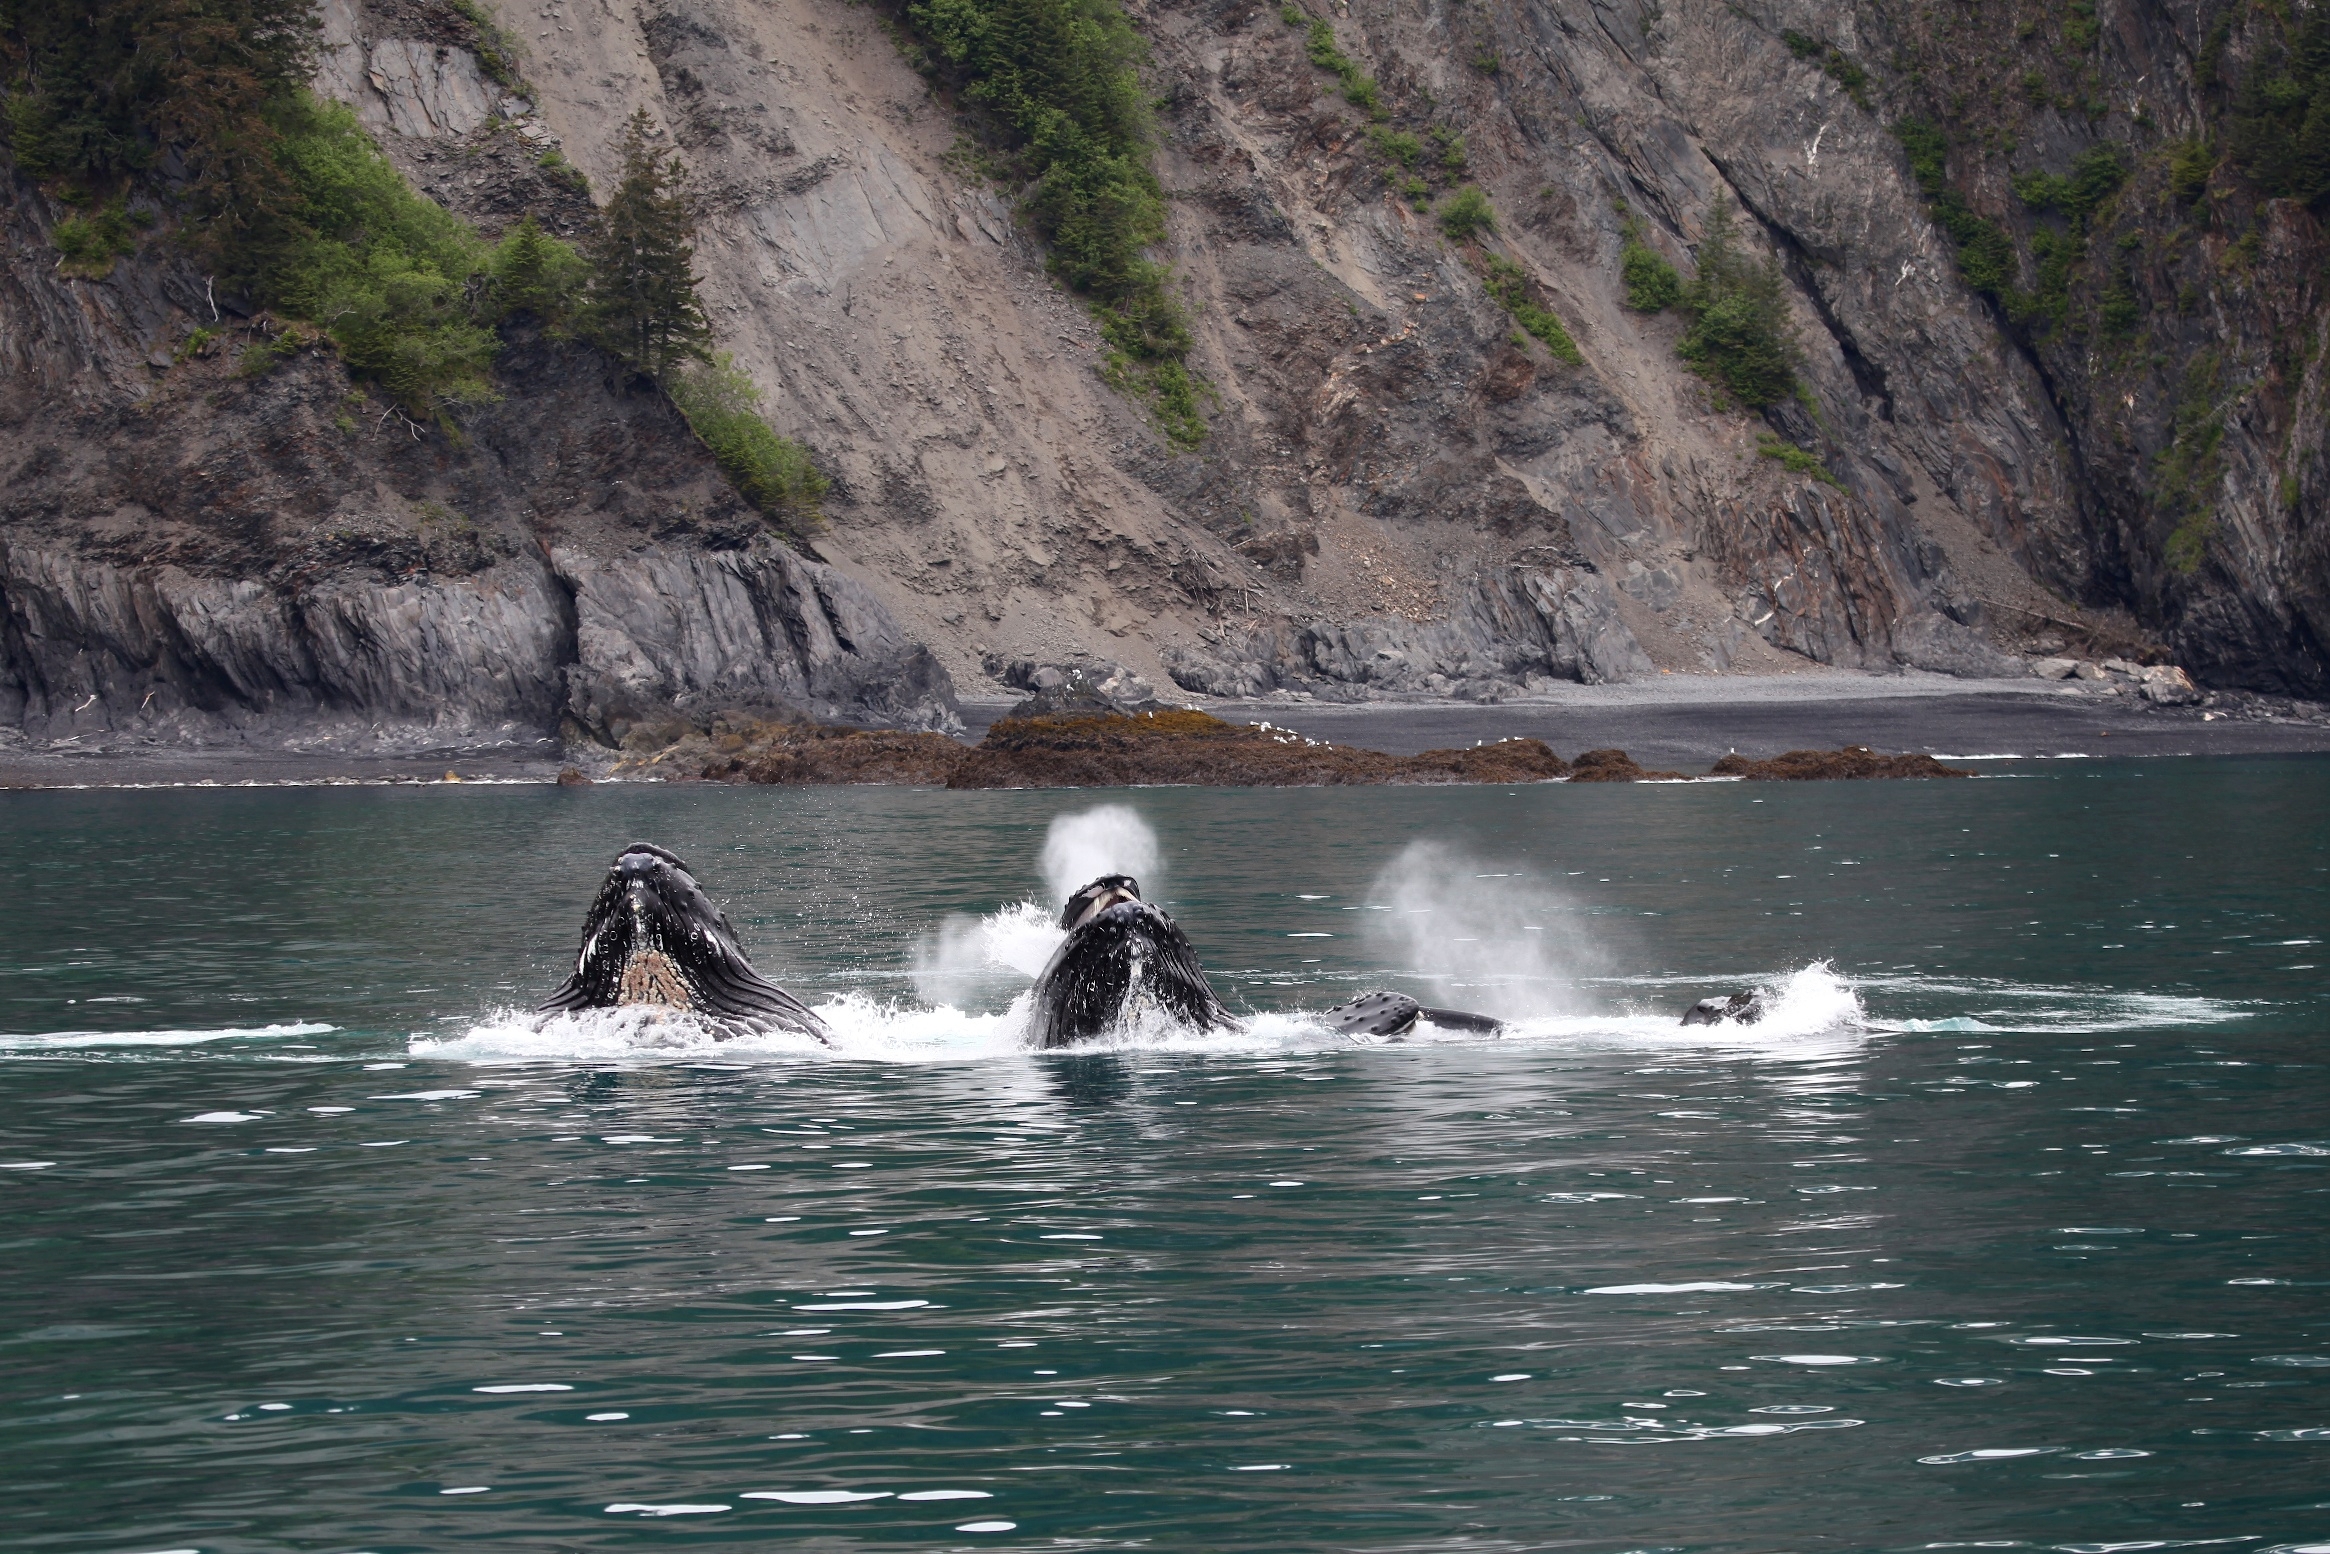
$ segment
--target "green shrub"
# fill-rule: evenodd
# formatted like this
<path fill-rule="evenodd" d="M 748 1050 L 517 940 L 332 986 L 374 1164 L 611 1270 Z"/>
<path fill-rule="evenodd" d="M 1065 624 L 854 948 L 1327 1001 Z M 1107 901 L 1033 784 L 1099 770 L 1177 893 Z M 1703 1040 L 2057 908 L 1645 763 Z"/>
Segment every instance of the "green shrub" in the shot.
<path fill-rule="evenodd" d="M 1628 214 L 1624 219 L 1621 258 L 1621 275 L 1626 291 L 1626 306 L 1637 311 L 1655 314 L 1679 302 L 1684 291 L 1681 277 L 1672 264 L 1642 240 L 1640 220 Z"/>
<path fill-rule="evenodd" d="M 520 313 L 530 314 L 554 333 L 564 333 L 582 311 L 590 265 L 571 247 L 546 233 L 531 213 L 507 231 L 488 259 L 487 269 L 492 285 L 492 306 L 497 319 Z"/>
<path fill-rule="evenodd" d="M 1170 292 L 1170 270 L 1147 255 L 1165 236 L 1163 192 L 1151 165 L 1155 138 L 1150 102 L 1138 78 L 1146 48 L 1116 0 L 912 0 L 904 15 L 933 56 L 932 73 L 982 114 L 1004 170 L 1025 189 L 1022 208 L 1049 247 L 1052 272 L 1090 301 L 1111 351 L 1103 369 L 1114 382 L 1148 398 L 1177 440 L 1187 440 L 1192 422 L 1181 414 L 1191 338 L 1180 306 Z M 1303 24 L 1299 12 L 1288 6 L 1290 24 Z"/>
<path fill-rule="evenodd" d="M 2128 170 L 2118 147 L 2108 144 L 2095 145 L 2076 159 L 2069 175 L 2059 176 L 2035 171 L 2017 176 L 2011 181 L 2015 194 L 2026 205 L 2040 210 L 2052 209 L 2068 217 L 2076 233 L 2084 234 L 2090 217 L 2125 181 Z"/>
<path fill-rule="evenodd" d="M 1771 434 L 1760 434 L 1757 450 L 1760 456 L 1778 462 L 1793 473 L 1809 475 L 1838 489 L 1844 489 L 1840 480 L 1811 452 Z"/>
<path fill-rule="evenodd" d="M 1379 86 L 1339 49 L 1332 24 L 1322 18 L 1309 23 L 1306 49 L 1308 57 L 1315 66 L 1331 71 L 1339 77 L 1344 98 L 1373 117 L 1378 111 L 1380 98 Z"/>
<path fill-rule="evenodd" d="M 1740 251 L 1730 201 L 1720 195 L 1711 209 L 1697 257 L 1697 273 L 1679 300 L 1691 321 L 1678 344 L 1678 354 L 1733 401 L 1751 408 L 1762 408 L 1795 395 L 1798 349 L 1787 311 L 1785 283 L 1776 256 L 1757 266 Z"/>
<path fill-rule="evenodd" d="M 1573 365 L 1583 365 L 1583 357 L 1558 316 L 1532 299 L 1533 288 L 1527 275 L 1519 266 L 1501 256 L 1488 256 L 1485 288 L 1527 334 L 1539 340 L 1556 358 Z"/>
<path fill-rule="evenodd" d="M 1371 145 L 1379 154 L 1411 171 L 1416 168 L 1423 155 L 1424 147 L 1420 139 L 1412 133 L 1394 130 L 1379 125 L 1369 127 L 1368 134 Z"/>
<path fill-rule="evenodd" d="M 1894 129 L 1907 152 L 1913 177 L 1928 200 L 1930 213 L 1953 242 L 1961 274 L 1971 289 L 2006 303 L 2013 294 L 2018 267 L 2013 247 L 2002 228 L 1975 213 L 1946 179 L 1947 141 L 1941 131 L 1921 119 L 1904 119 Z"/>
<path fill-rule="evenodd" d="M 1441 170 L 1451 178 L 1462 176 L 1468 165 L 1468 155 L 1463 137 L 1444 127 L 1434 127 L 1429 133 L 1436 149 L 1440 152 L 1439 162 Z"/>
<path fill-rule="evenodd" d="M 761 416 L 761 392 L 727 355 L 672 374 L 665 385 L 672 400 L 738 490 L 763 515 L 806 529 L 820 521 L 819 503 L 830 485 L 802 446 L 776 433 Z"/>
<path fill-rule="evenodd" d="M 249 256 L 252 286 L 260 301 L 316 323 L 330 336 L 353 372 L 378 382 L 409 414 L 433 413 L 440 405 L 493 399 L 488 373 L 499 339 L 472 305 L 473 287 L 487 272 L 491 252 L 472 230 L 437 205 L 414 192 L 342 105 L 322 103 L 304 94 L 277 110 L 277 159 L 297 194 L 297 219 L 253 245 Z"/>
<path fill-rule="evenodd" d="M 2173 198 L 2182 205 L 2190 206 L 2201 198 L 2220 160 L 2216 148 L 2204 137 L 2196 137 L 2179 144 L 2172 153 L 2169 168 L 2169 187 Z"/>
<path fill-rule="evenodd" d="M 591 191 L 587 175 L 565 157 L 560 149 L 553 147 L 542 152 L 536 164 L 557 181 L 575 192 L 588 196 Z"/>
<path fill-rule="evenodd" d="M 114 199 L 88 215 L 62 218 L 52 230 L 52 241 L 60 254 L 63 273 L 99 279 L 110 273 L 117 258 L 135 252 L 138 232 L 153 225 L 153 218 L 142 211 L 130 212 L 122 199 Z"/>
<path fill-rule="evenodd" d="M 1465 242 L 1485 233 L 1493 233 L 1497 227 L 1493 209 L 1485 194 L 1476 185 L 1466 185 L 1450 197 L 1441 207 L 1438 220 L 1444 233 L 1452 242 Z"/>
<path fill-rule="evenodd" d="M 1796 58 L 1815 62 L 1844 89 L 1857 106 L 1868 111 L 1872 107 L 1867 94 L 1868 73 L 1839 49 L 1794 30 L 1783 30 L 1782 40 Z"/>

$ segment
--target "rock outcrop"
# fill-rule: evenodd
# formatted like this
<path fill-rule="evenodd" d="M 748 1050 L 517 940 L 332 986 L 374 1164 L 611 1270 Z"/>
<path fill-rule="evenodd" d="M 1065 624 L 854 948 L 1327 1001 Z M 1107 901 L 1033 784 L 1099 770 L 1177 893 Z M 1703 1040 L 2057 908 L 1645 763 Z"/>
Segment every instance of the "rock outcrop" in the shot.
<path fill-rule="evenodd" d="M 1883 755 L 1865 746 L 1848 746 L 1836 751 L 1799 750 L 1760 760 L 1729 753 L 1716 762 L 1709 775 L 1752 780 L 1788 780 L 1793 781 L 1952 778 L 1971 777 L 1971 772 L 1946 766 L 1930 755 L 1919 753 Z"/>

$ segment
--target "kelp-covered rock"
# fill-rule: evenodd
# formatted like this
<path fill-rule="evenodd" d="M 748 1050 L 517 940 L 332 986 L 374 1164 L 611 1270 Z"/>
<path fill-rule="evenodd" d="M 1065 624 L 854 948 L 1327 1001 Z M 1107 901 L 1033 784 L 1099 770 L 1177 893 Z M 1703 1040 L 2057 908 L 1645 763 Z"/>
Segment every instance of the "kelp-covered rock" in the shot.
<path fill-rule="evenodd" d="M 659 751 L 636 755 L 617 765 L 616 775 L 795 785 L 884 783 L 969 789 L 1165 785 L 1286 787 L 1379 784 L 1510 783 L 1551 781 L 1568 774 L 1569 766 L 1538 739 L 1520 739 L 1400 756 L 1319 741 L 1263 725 L 1238 725 L 1195 711 L 1172 709 L 1131 714 L 1108 711 L 1038 712 L 999 720 L 976 748 L 934 733 L 863 730 L 793 723 L 721 722 L 709 736 L 687 736 Z"/>
<path fill-rule="evenodd" d="M 1645 770 L 1624 751 L 1616 749 L 1603 749 L 1584 753 L 1577 758 L 1570 776 L 1572 782 L 1608 782 L 1675 781 L 1686 780 L 1680 772 Z"/>
<path fill-rule="evenodd" d="M 1730 753 L 1718 760 L 1710 775 L 1738 777 L 1749 780 L 1911 779 L 1972 776 L 1970 772 L 1945 766 L 1928 754 L 1881 755 L 1865 746 L 1849 746 L 1836 751 L 1797 750 L 1761 761 Z"/>

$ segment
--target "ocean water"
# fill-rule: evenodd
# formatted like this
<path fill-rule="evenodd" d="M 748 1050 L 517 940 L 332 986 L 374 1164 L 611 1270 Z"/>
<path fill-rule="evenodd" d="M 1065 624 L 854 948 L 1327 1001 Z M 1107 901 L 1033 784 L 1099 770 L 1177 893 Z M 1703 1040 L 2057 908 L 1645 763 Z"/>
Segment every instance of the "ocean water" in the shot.
<path fill-rule="evenodd" d="M 2330 761 L 1986 762 L 1981 782 L 1258 792 L 1045 792 L 476 787 L 0 793 L 0 1462 L 0 1547 L 129 1553 L 520 1548 L 1423 1550 L 2330 1549 Z M 714 1042 L 684 1022 L 524 1014 L 564 973 L 590 893 L 630 840 L 671 846 L 725 906 L 762 970 L 825 1009 L 840 1045 Z M 1246 1030 L 1208 1037 L 1144 1027 L 1077 1055 L 1024 1052 L 1013 1007 L 1050 945 L 1049 902 L 1092 872 L 1129 865 L 1182 921 Z M 1507 1017 L 1506 1035 L 1356 1044 L 1304 1015 L 1376 985 Z M 1681 1029 L 1682 1006 L 1739 987 L 1765 988 L 1774 1013 L 1751 1029 Z"/>

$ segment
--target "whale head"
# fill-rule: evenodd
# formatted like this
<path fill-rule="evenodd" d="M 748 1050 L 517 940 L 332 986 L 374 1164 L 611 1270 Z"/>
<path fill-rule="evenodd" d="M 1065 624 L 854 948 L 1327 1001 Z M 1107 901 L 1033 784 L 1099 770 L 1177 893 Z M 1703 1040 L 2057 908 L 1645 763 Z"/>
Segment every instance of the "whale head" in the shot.
<path fill-rule="evenodd" d="M 730 925 L 680 858 L 662 847 L 636 842 L 617 856 L 587 912 L 573 975 L 540 1008 L 545 1013 L 641 1005 L 696 1013 L 715 1023 L 761 1024 L 826 1039 L 823 1023 L 795 998 L 757 975 Z"/>

